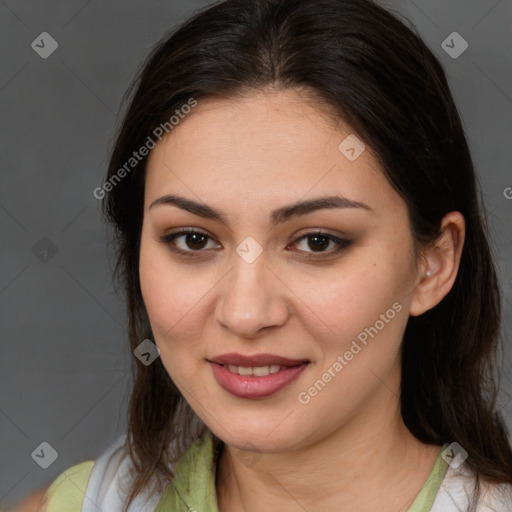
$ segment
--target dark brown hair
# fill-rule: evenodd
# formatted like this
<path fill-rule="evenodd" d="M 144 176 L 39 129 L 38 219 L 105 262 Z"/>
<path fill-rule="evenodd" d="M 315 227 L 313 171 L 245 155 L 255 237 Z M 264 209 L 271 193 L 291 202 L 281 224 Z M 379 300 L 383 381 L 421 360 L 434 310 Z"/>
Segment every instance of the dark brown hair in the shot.
<path fill-rule="evenodd" d="M 441 65 L 405 18 L 368 0 L 224 0 L 198 12 L 154 48 L 129 91 L 130 101 L 112 151 L 107 182 L 131 159 L 133 152 L 155 137 L 154 131 L 192 98 L 199 101 L 215 97 L 227 99 L 254 92 L 268 86 L 312 92 L 330 109 L 333 119 L 343 119 L 374 152 L 388 180 L 407 203 L 413 237 L 417 244 L 427 244 L 437 238 L 443 216 L 452 210 L 462 212 L 466 222 L 466 234 L 458 275 L 450 292 L 437 306 L 418 317 L 409 318 L 403 340 L 401 410 L 404 422 L 415 437 L 427 444 L 459 443 L 469 454 L 467 462 L 477 475 L 495 483 L 512 483 L 512 450 L 505 425 L 496 405 L 498 389 L 497 358 L 500 336 L 500 296 L 494 264 L 486 234 L 488 230 L 479 196 L 477 180 L 462 124 Z M 170 467 L 198 435 L 192 424 L 195 414 L 174 385 L 159 359 L 147 367 L 134 358 L 134 381 L 130 404 L 127 446 L 136 471 L 129 502 L 153 482 L 161 490 L 173 476 Z M 139 283 L 139 246 L 143 214 L 146 157 L 110 189 L 103 202 L 105 216 L 114 225 L 118 256 L 115 273 L 126 289 L 131 351 L 146 338 L 153 338 Z M 171 453 L 169 445 L 177 442 L 177 449 Z"/>

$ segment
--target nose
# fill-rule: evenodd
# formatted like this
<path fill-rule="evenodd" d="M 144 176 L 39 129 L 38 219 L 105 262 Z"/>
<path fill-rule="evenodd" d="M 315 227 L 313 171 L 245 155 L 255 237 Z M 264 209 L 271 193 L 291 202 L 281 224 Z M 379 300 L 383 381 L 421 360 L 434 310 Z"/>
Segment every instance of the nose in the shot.
<path fill-rule="evenodd" d="M 234 258 L 234 267 L 224 279 L 219 293 L 219 297 L 215 312 L 217 320 L 221 326 L 239 338 L 254 339 L 269 328 L 282 326 L 287 320 L 290 310 L 286 287 L 276 274 L 276 270 L 269 268 L 263 253 L 255 262 L 248 263 L 237 255 Z"/>

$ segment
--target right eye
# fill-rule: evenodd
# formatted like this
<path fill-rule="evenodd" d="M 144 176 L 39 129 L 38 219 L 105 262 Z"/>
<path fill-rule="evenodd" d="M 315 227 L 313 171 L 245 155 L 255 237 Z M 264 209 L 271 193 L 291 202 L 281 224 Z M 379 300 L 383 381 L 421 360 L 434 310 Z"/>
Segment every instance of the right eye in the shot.
<path fill-rule="evenodd" d="M 209 240 L 213 240 L 209 235 L 201 231 L 194 229 L 187 229 L 167 234 L 163 236 L 159 237 L 159 241 L 165 244 L 171 251 L 184 256 L 191 257 L 195 257 L 194 253 L 205 252 L 201 250 L 208 244 L 204 244 Z M 183 242 L 180 248 L 175 241 L 181 239 Z"/>

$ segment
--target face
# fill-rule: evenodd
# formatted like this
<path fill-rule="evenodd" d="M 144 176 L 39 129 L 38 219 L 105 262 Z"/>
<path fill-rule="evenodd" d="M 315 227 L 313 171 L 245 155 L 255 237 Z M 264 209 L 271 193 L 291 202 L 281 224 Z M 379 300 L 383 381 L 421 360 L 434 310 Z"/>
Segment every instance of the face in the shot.
<path fill-rule="evenodd" d="M 295 91 L 257 93 L 243 99 L 203 101 L 152 150 L 148 160 L 140 254 L 140 284 L 155 340 L 164 366 L 194 411 L 218 437 L 231 446 L 242 448 L 250 444 L 265 452 L 292 450 L 312 444 L 363 418 L 381 417 L 398 401 L 392 387 L 399 384 L 400 345 L 414 295 L 417 268 L 406 204 L 387 181 L 368 147 L 359 155 L 338 147 L 352 132 L 349 126 L 336 124 Z M 310 202 L 326 197 L 339 199 L 316 204 Z M 181 203 L 160 198 L 172 196 L 184 199 Z M 237 359 L 233 354 L 255 359 Z"/>

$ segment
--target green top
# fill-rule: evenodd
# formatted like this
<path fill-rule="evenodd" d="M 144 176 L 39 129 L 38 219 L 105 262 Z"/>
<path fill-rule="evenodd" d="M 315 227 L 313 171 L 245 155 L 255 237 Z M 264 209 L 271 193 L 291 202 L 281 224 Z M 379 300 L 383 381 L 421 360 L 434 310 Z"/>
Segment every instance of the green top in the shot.
<path fill-rule="evenodd" d="M 217 461 L 222 444 L 218 438 L 213 435 L 209 429 L 205 429 L 202 435 L 187 451 L 180 460 L 175 470 L 175 475 L 173 480 L 166 488 L 154 512 L 218 512 L 216 500 L 215 478 Z M 45 512 L 60 512 L 64 509 L 68 512 L 79 512 L 83 501 L 85 486 L 93 464 L 89 461 L 77 465 L 62 473 L 47 491 L 48 504 Z M 448 467 L 447 463 L 441 456 L 443 449 L 447 446 L 443 446 L 426 481 L 412 504 L 406 512 L 429 512 L 439 489 Z"/>

